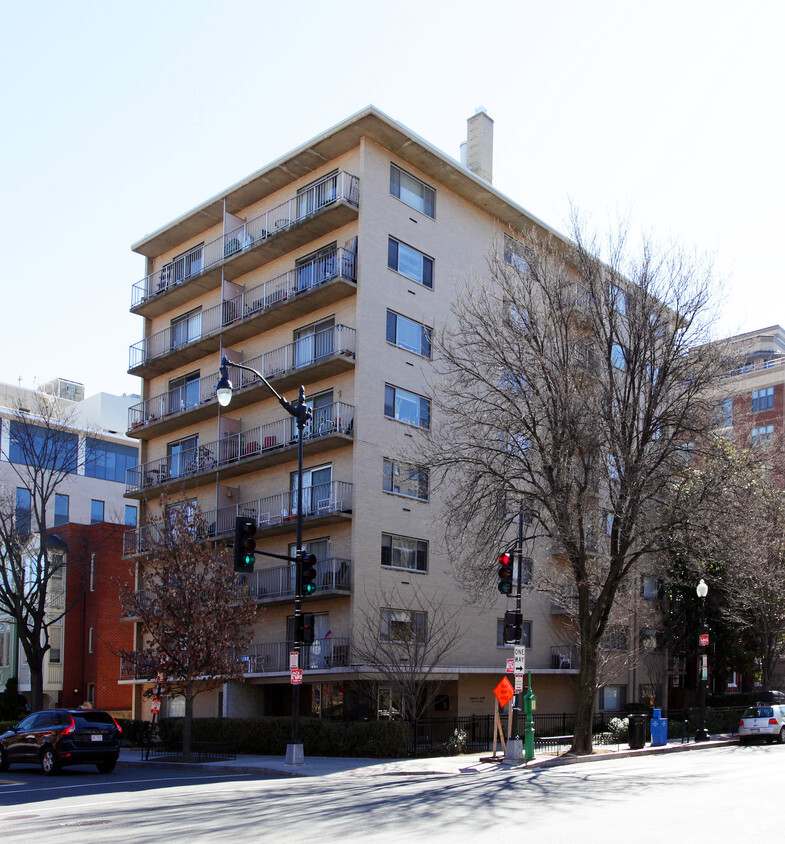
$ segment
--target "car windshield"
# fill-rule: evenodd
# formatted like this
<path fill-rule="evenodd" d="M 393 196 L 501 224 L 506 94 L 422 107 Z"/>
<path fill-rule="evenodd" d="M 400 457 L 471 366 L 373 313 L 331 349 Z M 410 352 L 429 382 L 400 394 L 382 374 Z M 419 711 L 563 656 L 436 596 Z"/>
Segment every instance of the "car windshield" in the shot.
<path fill-rule="evenodd" d="M 89 729 L 104 725 L 110 725 L 114 726 L 114 722 L 111 717 L 106 712 L 86 711 L 74 712 L 70 713 L 77 729 Z"/>
<path fill-rule="evenodd" d="M 770 718 L 774 715 L 772 707 L 749 707 L 744 713 L 743 718 Z"/>

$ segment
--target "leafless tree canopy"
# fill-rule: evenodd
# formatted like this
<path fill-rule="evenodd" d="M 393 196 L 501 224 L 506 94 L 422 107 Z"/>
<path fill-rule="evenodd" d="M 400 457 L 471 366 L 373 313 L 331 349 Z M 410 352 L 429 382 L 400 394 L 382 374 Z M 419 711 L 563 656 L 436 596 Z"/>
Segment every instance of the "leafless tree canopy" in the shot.
<path fill-rule="evenodd" d="M 121 591 L 120 600 L 124 614 L 139 619 L 143 641 L 135 651 L 120 651 L 120 656 L 153 678 L 159 670 L 165 677 L 164 687 L 167 694 L 184 695 L 186 706 L 183 751 L 186 756 L 190 750 L 190 732 L 194 698 L 201 693 L 243 675 L 242 655 L 247 652 L 257 611 L 255 598 L 241 597 L 227 549 L 217 549 L 203 539 L 207 536 L 206 526 L 200 513 L 173 507 L 157 526 L 158 544 L 142 562 L 143 590 L 126 583 Z"/>
<path fill-rule="evenodd" d="M 389 687 L 392 699 L 401 705 L 400 717 L 404 719 L 418 719 L 433 705 L 445 684 L 438 670 L 460 642 L 462 633 L 459 611 L 448 607 L 437 599 L 430 597 L 415 587 L 404 595 L 397 590 L 377 596 L 374 601 L 379 607 L 368 608 L 359 613 L 353 648 L 354 659 L 367 667 L 368 677 L 381 677 L 380 683 Z"/>
<path fill-rule="evenodd" d="M 597 647 L 605 629 L 619 587 L 640 558 L 663 548 L 671 526 L 667 504 L 709 422 L 710 390 L 726 366 L 718 344 L 708 345 L 716 290 L 710 268 L 676 249 L 662 252 L 645 243 L 640 259 L 631 260 L 623 232 L 603 251 L 576 223 L 570 243 L 529 232 L 504 235 L 489 260 L 487 277 L 465 285 L 455 303 L 453 323 L 437 339 L 439 380 L 434 383 L 434 422 L 423 448 L 433 472 L 442 474 L 448 498 L 446 536 L 452 555 L 477 591 L 493 582 L 496 554 L 509 538 L 522 497 L 533 514 L 533 531 L 561 561 L 571 596 L 577 603 L 581 651 L 581 667 L 576 751 L 589 752 Z"/>
<path fill-rule="evenodd" d="M 49 546 L 47 512 L 51 510 L 54 497 L 84 462 L 84 454 L 80 452 L 78 435 L 74 432 L 73 415 L 58 401 L 42 394 L 33 396 L 31 409 L 24 409 L 17 404 L 10 421 L 10 450 L 2 456 L 16 475 L 16 484 L 0 490 L 0 611 L 14 619 L 31 673 L 31 704 L 34 711 L 43 708 L 43 659 L 49 647 L 49 630 L 81 596 L 71 594 L 68 604 L 49 600 L 52 580 L 63 578 L 63 554 L 52 552 Z M 19 509 L 16 494 L 17 487 L 29 491 L 29 511 Z"/>

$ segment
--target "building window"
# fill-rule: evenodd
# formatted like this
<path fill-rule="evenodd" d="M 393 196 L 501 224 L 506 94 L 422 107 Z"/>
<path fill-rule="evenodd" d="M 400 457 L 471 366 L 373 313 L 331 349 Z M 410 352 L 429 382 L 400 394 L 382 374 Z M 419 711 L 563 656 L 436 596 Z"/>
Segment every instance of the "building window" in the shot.
<path fill-rule="evenodd" d="M 608 627 L 603 637 L 601 647 L 606 651 L 615 651 L 626 652 L 629 648 L 629 631 L 627 627 L 621 626 Z"/>
<path fill-rule="evenodd" d="M 87 683 L 87 690 L 86 699 L 91 705 L 95 705 L 95 683 Z"/>
<path fill-rule="evenodd" d="M 733 425 L 733 398 L 727 398 L 722 401 L 721 415 L 722 425 L 727 427 Z"/>
<path fill-rule="evenodd" d="M 299 221 L 335 201 L 337 194 L 337 170 L 330 173 L 307 185 L 297 191 L 297 218 Z M 284 228 L 289 224 L 289 220 L 285 218 L 276 222 L 276 228 Z"/>
<path fill-rule="evenodd" d="M 522 621 L 521 644 L 528 648 L 532 648 L 532 622 L 529 620 Z M 504 618 L 497 618 L 497 647 L 511 648 L 515 646 L 504 642 Z"/>
<path fill-rule="evenodd" d="M 609 296 L 612 308 L 619 313 L 623 315 L 627 313 L 628 300 L 627 293 L 615 284 L 611 283 L 609 286 Z"/>
<path fill-rule="evenodd" d="M 428 564 L 428 543 L 423 540 L 402 536 L 383 533 L 381 545 L 381 563 L 382 567 L 398 568 L 422 572 L 427 572 Z"/>
<path fill-rule="evenodd" d="M 5 622 L 0 622 L 0 668 L 7 668 L 11 666 L 12 662 L 12 627 L 11 623 Z"/>
<path fill-rule="evenodd" d="M 429 474 L 426 468 L 390 459 L 384 457 L 383 464 L 383 491 L 425 501 L 429 499 Z"/>
<path fill-rule="evenodd" d="M 49 652 L 49 662 L 52 664 L 59 664 L 62 660 L 62 635 L 63 631 L 61 626 L 50 626 L 48 632 L 50 649 Z"/>
<path fill-rule="evenodd" d="M 8 457 L 10 462 L 27 465 L 31 461 L 39 461 L 41 468 L 76 474 L 78 462 L 79 442 L 78 435 L 60 430 L 44 428 L 16 420 L 11 420 L 9 429 L 10 439 Z"/>
<path fill-rule="evenodd" d="M 95 579 L 95 554 L 93 553 L 90 558 L 89 584 L 89 591 L 94 591 Z"/>
<path fill-rule="evenodd" d="M 770 387 L 751 392 L 751 411 L 756 412 L 773 408 L 774 404 L 774 388 Z"/>
<path fill-rule="evenodd" d="M 25 488 L 16 488 L 16 495 L 15 524 L 16 533 L 23 535 L 28 535 L 31 531 L 31 494 L 29 490 Z"/>
<path fill-rule="evenodd" d="M 410 246 L 389 236 L 388 243 L 388 268 L 428 288 L 433 288 L 433 259 Z"/>
<path fill-rule="evenodd" d="M 69 521 L 69 496 L 61 494 L 55 493 L 54 512 L 54 525 L 57 526 L 67 524 Z"/>
<path fill-rule="evenodd" d="M 392 418 L 407 424 L 428 429 L 430 424 L 430 401 L 426 398 L 400 388 L 385 384 L 385 396 L 384 413 L 388 418 Z"/>
<path fill-rule="evenodd" d="M 504 234 L 504 258 L 505 262 L 522 272 L 529 272 L 530 268 L 526 259 L 527 249 L 524 245 L 509 235 Z"/>
<path fill-rule="evenodd" d="M 170 348 L 174 349 L 196 340 L 201 336 L 202 330 L 202 315 L 200 307 L 171 320 L 170 335 Z"/>
<path fill-rule="evenodd" d="M 639 632 L 639 648 L 641 652 L 648 653 L 652 653 L 661 650 L 662 638 L 660 631 L 650 628 L 642 628 Z"/>
<path fill-rule="evenodd" d="M 296 282 L 296 291 L 299 292 L 310 289 L 334 278 L 338 270 L 337 261 L 338 257 L 337 244 L 334 242 L 329 245 L 298 259 L 295 264 Z"/>
<path fill-rule="evenodd" d="M 138 464 L 138 447 L 114 443 L 90 437 L 86 437 L 85 476 L 125 483 L 127 470 L 135 468 Z"/>
<path fill-rule="evenodd" d="M 171 478 L 175 478 L 191 472 L 196 465 L 196 460 L 198 444 L 198 435 L 193 435 L 167 444 L 168 471 Z"/>
<path fill-rule="evenodd" d="M 664 590 L 662 581 L 650 575 L 641 575 L 641 597 L 647 600 L 662 600 L 664 597 Z"/>
<path fill-rule="evenodd" d="M 332 495 L 332 464 L 326 465 L 303 470 L 302 506 L 304 515 L 310 515 L 331 512 L 336 509 L 337 503 Z M 296 514 L 297 506 L 298 472 L 292 472 L 290 478 L 291 514 Z"/>
<path fill-rule="evenodd" d="M 427 358 L 431 357 L 431 329 L 411 319 L 388 310 L 386 325 L 386 338 L 388 342 Z"/>
<path fill-rule="evenodd" d="M 599 709 L 605 711 L 618 711 L 626 708 L 627 702 L 627 685 L 608 685 L 599 689 Z"/>
<path fill-rule="evenodd" d="M 125 505 L 124 523 L 126 526 L 135 527 L 137 524 L 137 508 L 133 505 Z"/>
<path fill-rule="evenodd" d="M 751 429 L 751 443 L 753 447 L 762 445 L 772 440 L 774 429 L 774 424 L 756 427 Z"/>
<path fill-rule="evenodd" d="M 417 643 L 421 644 L 427 642 L 427 613 L 405 609 L 382 608 L 380 612 L 381 618 L 380 641 L 385 642 L 408 643 Z"/>
<path fill-rule="evenodd" d="M 88 653 L 93 653 L 93 640 L 94 628 L 89 626 L 88 633 Z"/>
<path fill-rule="evenodd" d="M 104 501 L 92 499 L 91 502 L 91 524 L 99 523 L 104 521 L 105 511 L 105 505 Z"/>
<path fill-rule="evenodd" d="M 627 352 L 624 346 L 620 344 L 613 344 L 611 351 L 611 364 L 617 369 L 624 371 L 627 369 Z"/>
<path fill-rule="evenodd" d="M 335 343 L 335 317 L 331 317 L 295 330 L 293 334 L 294 346 L 294 367 L 303 367 L 333 355 Z"/>
<path fill-rule="evenodd" d="M 168 412 L 172 413 L 184 410 L 199 405 L 200 401 L 200 375 L 198 371 L 173 379 L 169 383 L 169 392 L 168 396 L 169 400 Z"/>
<path fill-rule="evenodd" d="M 391 163 L 390 172 L 390 193 L 411 207 L 432 218 L 435 218 L 435 190 L 423 182 L 395 165 Z"/>

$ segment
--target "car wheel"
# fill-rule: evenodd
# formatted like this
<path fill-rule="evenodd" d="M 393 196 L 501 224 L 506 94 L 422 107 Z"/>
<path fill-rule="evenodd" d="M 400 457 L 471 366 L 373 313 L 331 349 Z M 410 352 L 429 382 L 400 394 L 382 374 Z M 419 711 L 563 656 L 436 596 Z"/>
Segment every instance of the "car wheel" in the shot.
<path fill-rule="evenodd" d="M 48 747 L 43 749 L 41 754 L 40 761 L 42 772 L 46 775 L 53 775 L 58 773 L 60 769 L 60 764 L 55 751 L 51 748 Z"/>
<path fill-rule="evenodd" d="M 4 772 L 8 770 L 10 764 L 6 753 L 4 749 L 0 748 L 0 771 Z"/>
<path fill-rule="evenodd" d="M 777 742 L 781 744 L 785 744 L 785 726 L 783 726 L 780 731 L 777 737 Z"/>
<path fill-rule="evenodd" d="M 111 759 L 97 763 L 97 769 L 99 773 L 104 774 L 109 774 L 115 769 L 117 760 Z"/>

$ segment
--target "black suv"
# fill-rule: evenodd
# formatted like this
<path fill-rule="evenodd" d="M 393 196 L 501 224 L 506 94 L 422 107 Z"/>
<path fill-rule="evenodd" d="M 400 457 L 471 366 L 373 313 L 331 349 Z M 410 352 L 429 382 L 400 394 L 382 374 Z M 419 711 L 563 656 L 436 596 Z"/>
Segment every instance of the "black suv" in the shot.
<path fill-rule="evenodd" d="M 57 773 L 62 766 L 92 763 L 97 765 L 99 773 L 110 773 L 115 767 L 119 754 L 119 740 L 122 730 L 118 723 L 107 712 L 95 710 L 64 710 L 56 709 L 39 712 L 27 717 L 0 737 L 0 771 L 6 771 L 11 763 L 39 763 L 44 774 L 51 775 Z"/>

